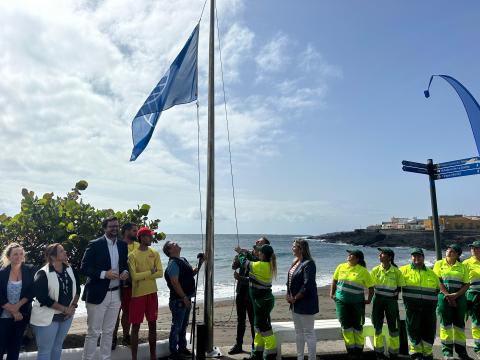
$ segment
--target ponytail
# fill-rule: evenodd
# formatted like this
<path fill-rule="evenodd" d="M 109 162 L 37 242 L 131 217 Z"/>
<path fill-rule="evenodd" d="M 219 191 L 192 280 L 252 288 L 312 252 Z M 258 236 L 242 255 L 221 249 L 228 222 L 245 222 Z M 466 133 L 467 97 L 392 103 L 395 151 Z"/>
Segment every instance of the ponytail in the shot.
<path fill-rule="evenodd" d="M 274 254 L 272 254 L 270 261 L 270 266 L 272 274 L 272 277 L 276 279 L 277 277 L 277 268 L 276 255 Z"/>
<path fill-rule="evenodd" d="M 359 266 L 360 264 L 361 266 L 366 268 L 367 267 L 366 263 L 364 259 L 359 259 L 358 262 Z"/>

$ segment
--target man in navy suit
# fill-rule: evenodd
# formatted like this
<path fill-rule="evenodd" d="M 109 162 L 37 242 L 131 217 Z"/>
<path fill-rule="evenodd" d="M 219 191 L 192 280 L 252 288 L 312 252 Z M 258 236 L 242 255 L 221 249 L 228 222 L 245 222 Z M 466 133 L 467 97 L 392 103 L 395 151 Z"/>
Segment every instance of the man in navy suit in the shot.
<path fill-rule="evenodd" d="M 128 248 L 126 243 L 122 241 L 116 241 L 119 229 L 119 220 L 115 217 L 109 217 L 104 220 L 102 224 L 105 234 L 100 238 L 90 241 L 88 245 L 82 260 L 80 271 L 87 279 L 82 299 L 86 302 L 88 331 L 85 341 L 82 360 L 93 360 L 96 351 L 98 338 L 101 334 L 100 349 L 100 360 L 109 360 L 111 356 L 112 335 L 121 304 L 120 295 L 120 282 L 128 279 Z"/>

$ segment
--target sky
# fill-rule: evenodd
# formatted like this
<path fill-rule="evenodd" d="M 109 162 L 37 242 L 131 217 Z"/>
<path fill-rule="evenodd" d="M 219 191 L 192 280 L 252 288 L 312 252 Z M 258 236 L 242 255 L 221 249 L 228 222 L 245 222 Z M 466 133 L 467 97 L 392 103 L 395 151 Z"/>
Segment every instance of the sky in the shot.
<path fill-rule="evenodd" d="M 384 221 L 393 216 L 425 218 L 431 214 L 428 179 L 423 175 L 402 172 L 401 160 L 444 162 L 478 155 L 466 113 L 456 93 L 443 79 L 434 79 L 428 100 L 422 96 L 431 74 L 449 74 L 464 84 L 479 99 L 480 93 L 478 2 L 424 1 L 326 1 L 220 0 L 217 5 L 231 145 L 239 233 L 314 234 L 361 228 Z M 167 233 L 199 233 L 201 228 L 197 169 L 199 164 L 203 213 L 205 209 L 207 126 L 208 8 L 203 15 L 200 28 L 199 67 L 200 163 L 197 159 L 196 103 L 178 106 L 162 113 L 149 146 L 135 162 L 129 162 L 132 146 L 130 122 L 176 56 L 200 18 L 204 0 L 75 0 L 13 1 L 0 1 L 0 143 L 4 146 L 0 154 L 0 213 L 13 215 L 19 211 L 22 187 L 42 193 L 66 194 L 80 178 L 90 183 L 82 198 L 96 207 L 123 210 L 145 203 L 152 205 L 150 217 L 161 219 L 160 229 Z M 216 66 L 216 157 L 215 232 L 235 233 L 235 224 L 218 45 L 217 41 Z M 479 175 L 436 181 L 439 214 L 480 215 Z"/>

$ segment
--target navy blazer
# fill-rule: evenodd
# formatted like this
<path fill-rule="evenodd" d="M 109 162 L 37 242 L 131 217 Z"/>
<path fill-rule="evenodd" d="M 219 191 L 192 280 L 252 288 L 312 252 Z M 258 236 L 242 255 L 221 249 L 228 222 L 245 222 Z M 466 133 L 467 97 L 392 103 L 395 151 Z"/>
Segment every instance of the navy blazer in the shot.
<path fill-rule="evenodd" d="M 87 277 L 82 298 L 86 303 L 98 304 L 102 303 L 108 291 L 110 280 L 106 278 L 102 279 L 100 277 L 102 271 L 107 271 L 111 269 L 111 261 L 106 237 L 102 236 L 100 238 L 90 241 L 87 247 L 82 260 L 80 269 L 80 273 Z M 120 274 L 127 269 L 128 272 L 128 245 L 123 241 L 117 239 L 116 243 L 119 257 L 119 270 Z"/>
<path fill-rule="evenodd" d="M 294 296 L 300 292 L 302 292 L 304 296 L 293 304 L 292 309 L 295 313 L 302 314 L 315 314 L 319 312 L 319 309 L 316 280 L 316 266 L 314 260 L 303 260 L 296 268 L 291 277 L 290 285 L 287 279 L 287 293 Z"/>
<path fill-rule="evenodd" d="M 28 299 L 27 303 L 23 305 L 20 309 L 20 313 L 22 313 L 23 317 L 29 319 L 31 312 L 31 302 L 33 299 L 33 287 L 34 275 L 35 273 L 32 265 L 26 264 L 22 264 L 21 268 L 22 276 L 22 286 L 21 290 L 20 299 L 24 298 Z M 4 312 L 3 305 L 8 304 L 7 292 L 7 287 L 9 279 L 11 269 L 11 265 L 9 265 L 0 269 L 0 315 Z"/>

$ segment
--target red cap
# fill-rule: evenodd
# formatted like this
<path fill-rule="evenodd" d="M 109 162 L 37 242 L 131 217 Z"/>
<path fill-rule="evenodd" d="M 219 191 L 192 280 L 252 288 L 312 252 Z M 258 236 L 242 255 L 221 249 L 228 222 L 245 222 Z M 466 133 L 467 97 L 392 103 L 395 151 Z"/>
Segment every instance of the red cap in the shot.
<path fill-rule="evenodd" d="M 137 238 L 139 238 L 143 235 L 148 235 L 152 236 L 156 233 L 149 228 L 147 227 L 141 227 L 137 232 Z"/>

